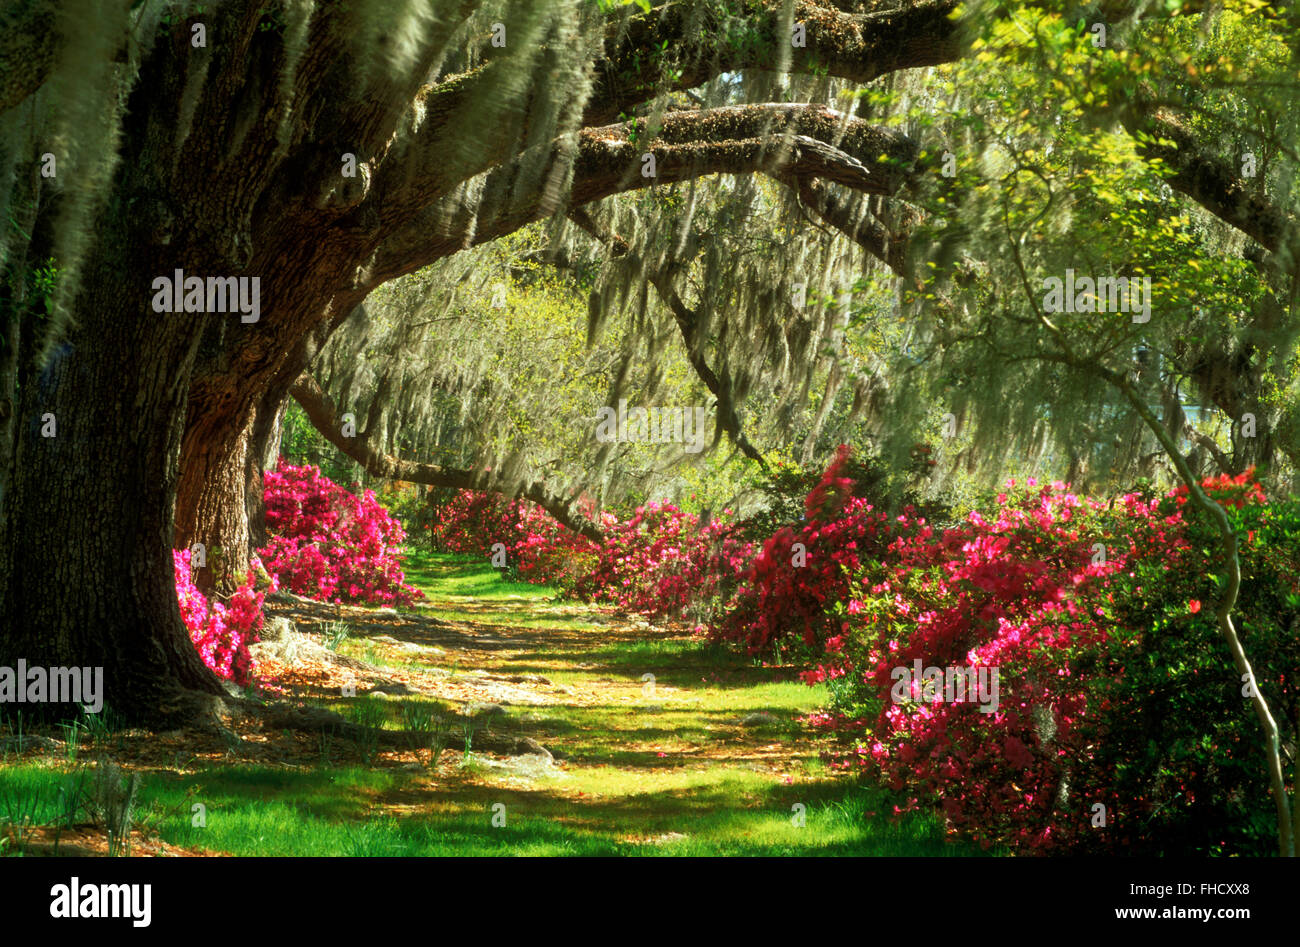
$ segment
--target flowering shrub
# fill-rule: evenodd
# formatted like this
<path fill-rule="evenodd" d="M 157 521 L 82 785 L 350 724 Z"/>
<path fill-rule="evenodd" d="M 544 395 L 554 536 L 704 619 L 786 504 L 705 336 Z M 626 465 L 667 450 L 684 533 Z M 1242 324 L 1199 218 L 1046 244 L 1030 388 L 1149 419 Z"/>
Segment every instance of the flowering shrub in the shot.
<path fill-rule="evenodd" d="M 637 508 L 629 519 L 618 521 L 611 517 L 606 520 L 604 542 L 599 549 L 594 567 L 574 585 L 574 594 L 590 599 L 611 602 L 627 610 L 653 617 L 681 615 L 691 605 L 725 597 L 727 590 L 734 586 L 746 563 L 751 546 L 732 537 L 728 519 L 716 519 L 701 527 L 697 517 L 671 505 L 653 502 Z"/>
<path fill-rule="evenodd" d="M 525 581 L 558 585 L 563 591 L 583 599 L 608 602 L 652 617 L 681 615 L 691 605 L 727 595 L 749 557 L 749 545 L 733 538 L 726 517 L 700 527 L 698 518 L 671 505 L 652 502 L 636 509 L 627 520 L 605 511 L 598 519 L 605 538 L 599 545 L 565 527 L 534 503 L 464 490 L 443 505 L 431 531 L 435 548 L 489 558 L 496 542 L 505 546 L 512 575 Z"/>
<path fill-rule="evenodd" d="M 596 544 L 565 527 L 540 507 L 528 500 L 509 500 L 497 494 L 460 489 L 444 503 L 434 508 L 429 527 L 429 539 L 434 549 L 488 558 L 493 554 L 493 547 L 499 542 L 506 550 L 507 573 L 513 578 L 540 584 L 556 584 L 563 590 L 570 590 L 579 577 L 586 574 L 595 562 Z M 607 514 L 601 521 L 607 526 L 615 521 Z"/>
<path fill-rule="evenodd" d="M 571 592 L 576 584 L 594 568 L 597 560 L 597 548 L 595 543 L 565 527 L 539 506 L 528 501 L 516 501 L 510 505 L 513 542 L 508 543 L 507 561 L 515 577 L 525 581 L 541 584 L 555 584 L 564 592 Z M 614 516 L 606 514 L 599 520 L 607 530 L 616 522 Z"/>
<path fill-rule="evenodd" d="M 868 560 L 884 553 L 892 530 L 887 516 L 863 498 L 852 496 L 852 481 L 843 474 L 849 459 L 849 449 L 841 445 L 836 458 L 807 497 L 802 525 L 781 527 L 767 539 L 742 576 L 738 592 L 726 615 L 711 628 L 713 637 L 744 644 L 750 653 L 768 652 L 775 649 L 802 646 L 814 655 L 839 628 L 840 620 L 834 615 L 834 604 L 848 599 L 850 575 Z"/>
<path fill-rule="evenodd" d="M 737 522 L 736 531 L 741 537 L 756 542 L 756 549 L 783 526 L 801 524 L 807 517 L 808 496 L 827 476 L 827 472 L 820 468 L 805 469 L 795 464 L 776 460 L 766 471 L 755 472 L 752 486 L 759 498 L 755 509 Z M 853 497 L 878 498 L 884 491 L 886 478 L 878 467 L 852 454 L 846 446 L 840 446 L 832 463 L 835 478 L 847 482 L 841 484 L 844 503 Z"/>
<path fill-rule="evenodd" d="M 377 502 L 371 490 L 356 496 L 322 475 L 315 466 L 281 466 L 264 475 L 266 524 L 271 540 L 260 552 L 268 572 L 291 591 L 325 601 L 409 606 L 424 593 L 405 583 L 397 549 L 406 536 L 402 524 Z"/>
<path fill-rule="evenodd" d="M 1088 807 L 1109 776 L 1087 763 L 1094 711 L 1079 684 L 1078 660 L 1105 640 L 1104 611 L 1092 593 L 1130 557 L 1160 544 L 1168 551 L 1178 544 L 1148 519 L 1149 508 L 1133 497 L 1124 502 L 1119 520 L 1102 528 L 1104 505 L 1084 502 L 1057 485 L 999 496 L 999 512 L 992 520 L 973 512 L 965 524 L 938 534 L 920 519 L 890 543 L 887 555 L 854 573 L 852 597 L 833 611 L 843 616 L 842 633 L 827 642 L 825 662 L 806 676 L 811 680 L 847 676 L 838 702 L 863 718 L 871 738 L 840 764 L 855 766 L 908 795 L 912 806 L 940 799 L 952 826 L 980 840 L 1034 848 L 1076 843 L 1088 826 Z M 900 679 L 898 668 L 911 669 L 919 659 L 921 667 L 985 669 L 986 680 L 998 669 L 997 703 L 952 699 L 958 694 L 922 694 L 914 674 Z M 1094 561 L 1093 544 L 1105 534 L 1114 548 L 1104 561 Z M 1085 817 L 1058 819 L 1062 805 Z"/>
<path fill-rule="evenodd" d="M 806 577 L 774 560 L 771 577 L 756 563 L 755 580 L 778 600 L 768 604 L 805 620 L 822 646 L 822 658 L 805 679 L 830 682 L 836 703 L 816 723 L 859 738 L 835 760 L 905 794 L 904 809 L 939 802 L 953 827 L 981 841 L 1026 850 L 1212 851 L 1259 844 L 1272 829 L 1257 728 L 1211 614 L 1214 588 L 1204 550 L 1217 546 L 1208 527 L 1183 520 L 1184 491 L 1158 499 L 1125 494 L 1111 508 L 1072 495 L 1060 484 L 1030 487 L 1001 494 L 995 516 L 972 513 L 964 523 L 940 532 L 908 513 L 891 523 L 884 555 L 840 557 L 841 571 Z M 1290 623 L 1300 620 L 1295 568 L 1300 564 L 1296 504 L 1269 510 L 1256 486 L 1241 479 L 1205 483 L 1229 503 L 1248 539 L 1246 574 L 1266 581 L 1243 587 L 1240 625 L 1261 630 L 1245 639 L 1279 719 L 1296 720 L 1295 676 L 1300 654 Z M 924 693 L 911 668 L 918 667 L 998 669 L 996 700 L 981 705 L 958 691 Z M 809 539 L 827 535 L 822 518 L 844 492 L 832 469 L 809 501 Z M 820 624 L 808 612 L 818 592 L 826 595 Z M 1270 552 L 1258 564 L 1254 554 L 1266 533 Z M 851 503 L 839 507 L 845 520 L 857 513 Z"/>
<path fill-rule="evenodd" d="M 498 494 L 461 489 L 455 492 L 447 501 L 436 508 L 429 527 L 431 544 L 436 550 L 488 557 L 492 546 L 497 541 L 511 547 L 518 538 L 516 526 L 522 501 L 507 499 Z"/>
<path fill-rule="evenodd" d="M 182 617 L 196 648 L 205 664 L 221 678 L 233 681 L 241 687 L 249 685 L 253 667 L 248 648 L 254 643 L 263 623 L 263 594 L 254 590 L 254 576 L 251 571 L 247 582 L 232 595 L 228 605 L 209 602 L 193 583 L 189 550 L 173 550 L 177 597 Z"/>

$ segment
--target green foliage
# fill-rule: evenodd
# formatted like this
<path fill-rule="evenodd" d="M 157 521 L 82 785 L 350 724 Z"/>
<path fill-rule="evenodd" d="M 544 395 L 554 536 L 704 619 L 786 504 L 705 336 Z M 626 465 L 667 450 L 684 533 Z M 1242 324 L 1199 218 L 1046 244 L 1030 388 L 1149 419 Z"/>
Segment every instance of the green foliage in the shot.
<path fill-rule="evenodd" d="M 323 475 L 340 484 L 357 482 L 359 474 L 359 466 L 330 443 L 312 424 L 305 412 L 294 399 L 287 402 L 284 416 L 280 448 L 280 456 L 292 466 L 313 465 L 320 467 Z"/>
<path fill-rule="evenodd" d="M 7 291 L 0 295 L 0 354 L 9 346 L 10 334 L 8 328 L 15 320 L 21 325 L 29 320 L 36 320 L 43 325 L 53 314 L 54 299 L 59 279 L 59 269 L 53 257 L 49 257 L 42 265 L 24 267 L 14 279 L 21 281 L 21 286 L 7 286 Z M 11 224 L 17 229 L 17 223 L 11 219 Z"/>
<path fill-rule="evenodd" d="M 1218 596 L 1214 574 L 1169 568 L 1159 561 L 1144 561 L 1118 584 L 1113 610 L 1114 630 L 1108 656 L 1123 673 L 1103 679 L 1094 699 L 1108 707 L 1111 724 L 1099 752 L 1098 765 L 1114 768 L 1116 799 L 1142 799 L 1152 814 L 1140 824 L 1120 822 L 1113 830 L 1124 833 L 1126 849 L 1137 854 L 1215 854 L 1275 852 L 1277 826 L 1257 719 L 1218 627 L 1212 605 Z M 1259 685 L 1283 733 L 1283 745 L 1294 745 L 1300 712 L 1300 693 L 1295 676 L 1300 656 L 1300 500 L 1290 499 L 1269 504 L 1227 508 L 1240 539 L 1243 581 L 1235 620 Z M 1206 525 L 1193 521 L 1188 538 L 1212 563 L 1217 556 L 1218 535 Z M 1293 772 L 1286 777 L 1295 792 Z"/>
<path fill-rule="evenodd" d="M 351 629 L 347 623 L 336 620 L 325 625 L 322 632 L 325 645 L 329 650 L 337 652 L 340 648 L 351 636 Z"/>
<path fill-rule="evenodd" d="M 931 130 L 924 160 L 938 172 L 941 152 L 956 158 L 956 177 L 933 174 L 920 201 L 932 217 L 913 238 L 926 285 L 903 296 L 907 312 L 916 320 L 915 369 L 895 370 L 892 402 L 901 420 L 886 437 L 883 453 L 897 460 L 940 413 L 953 413 L 960 422 L 960 436 L 943 442 L 935 487 L 968 499 L 1007 474 L 1067 479 L 1083 489 L 1105 490 L 1144 475 L 1170 484 L 1173 471 L 1151 460 L 1162 449 L 1104 373 L 1130 378 L 1188 453 L 1204 437 L 1233 458 L 1234 472 L 1251 463 L 1262 442 L 1240 437 L 1241 412 L 1248 409 L 1268 428 L 1295 431 L 1294 413 L 1275 392 L 1294 389 L 1298 323 L 1288 279 L 1242 251 L 1237 234 L 1165 184 L 1171 172 L 1138 135 L 1118 134 L 1116 126 L 1143 82 L 1147 94 L 1180 105 L 1207 142 L 1222 138 L 1228 155 L 1251 151 L 1265 171 L 1249 187 L 1285 195 L 1295 187 L 1275 158 L 1297 134 L 1294 113 L 1276 93 L 1294 82 L 1284 72 L 1290 55 L 1280 33 L 1247 25 L 1254 4 L 1228 4 L 1208 43 L 1194 17 L 1143 19 L 1139 25 L 1113 26 L 1108 47 L 1095 49 L 1088 33 L 1059 16 L 1012 4 L 980 22 L 972 58 L 937 70 L 936 81 L 909 97 L 881 90 L 869 96 L 870 108 L 887 112 L 889 121 Z M 1135 322 L 1128 312 L 1046 312 L 1044 277 L 1064 278 L 1067 272 L 1151 279 L 1150 320 Z M 1283 487 L 1291 481 L 1300 439 L 1276 437 L 1272 478 Z M 1277 83 L 1255 89 L 1234 77 L 1258 69 Z M 1201 473 L 1216 472 L 1208 449 L 1193 452 Z"/>
<path fill-rule="evenodd" d="M 283 7 L 278 3 L 263 8 L 262 17 L 258 24 L 258 30 L 262 32 L 269 32 L 284 33 L 288 25 L 284 15 Z"/>
<path fill-rule="evenodd" d="M 380 733 L 388 719 L 387 710 L 381 698 L 367 697 L 356 701 L 348 708 L 351 718 L 358 726 L 357 745 L 365 765 L 371 765 L 378 751 L 381 738 Z"/>
<path fill-rule="evenodd" d="M 52 256 L 41 266 L 31 270 L 29 278 L 29 289 L 31 296 L 31 307 L 38 312 L 39 318 L 47 318 L 51 313 L 52 301 L 58 278 L 58 269 Z"/>
<path fill-rule="evenodd" d="M 653 5 L 652 0 L 589 0 L 603 13 L 611 13 L 627 7 L 635 6 L 645 13 L 651 12 Z"/>

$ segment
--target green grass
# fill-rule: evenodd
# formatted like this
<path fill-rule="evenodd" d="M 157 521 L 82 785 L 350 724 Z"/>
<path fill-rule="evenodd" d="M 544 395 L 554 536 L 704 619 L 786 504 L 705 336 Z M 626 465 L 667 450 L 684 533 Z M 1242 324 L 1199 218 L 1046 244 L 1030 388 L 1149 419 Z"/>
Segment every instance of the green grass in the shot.
<path fill-rule="evenodd" d="M 599 623 L 566 615 L 574 609 L 572 603 L 558 603 L 555 589 L 530 583 L 510 581 L 488 561 L 468 556 L 434 553 L 420 549 L 408 549 L 404 567 L 407 582 L 423 589 L 427 595 L 418 608 L 421 613 L 447 621 L 505 624 L 518 628 L 555 628 L 576 630 L 599 627 Z"/>
<path fill-rule="evenodd" d="M 160 770 L 146 775 L 141 789 L 136 822 L 149 826 L 169 843 L 241 855 L 301 856 L 572 855 L 951 855 L 964 853 L 944 841 L 937 820 L 915 817 L 897 824 L 867 814 L 888 811 L 889 800 L 878 793 L 838 786 L 776 787 L 750 773 L 728 768 L 683 779 L 670 773 L 648 780 L 640 792 L 621 793 L 619 777 L 597 772 L 587 786 L 612 793 L 576 808 L 568 799 L 545 791 L 498 791 L 481 794 L 464 787 L 448 787 L 434 794 L 434 811 L 411 814 L 377 814 L 374 801 L 399 785 L 404 775 L 348 766 L 321 771 L 292 771 L 252 766 L 221 766 L 182 776 Z M 63 776 L 61 768 L 26 763 L 0 772 L 0 790 L 40 795 L 43 822 L 57 818 L 53 800 Z M 505 826 L 493 826 L 493 803 L 504 803 Z M 205 826 L 194 826 L 194 804 L 204 805 Z M 796 825 L 796 804 L 803 806 L 804 825 Z"/>
<path fill-rule="evenodd" d="M 0 772 L 0 824 L 12 825 L 30 819 L 33 826 L 50 824 L 57 819 L 60 810 L 58 793 L 73 771 L 73 767 L 37 763 L 9 766 Z"/>
<path fill-rule="evenodd" d="M 407 560 L 407 579 L 425 588 L 433 614 L 463 613 L 467 620 L 499 626 L 521 645 L 468 658 L 449 652 L 440 667 L 505 673 L 533 672 L 574 688 L 577 696 L 541 706 L 512 705 L 490 723 L 493 731 L 530 736 L 565 753 L 564 767 L 522 778 L 474 752 L 466 761 L 461 733 L 450 732 L 438 771 L 385 765 L 368 746 L 359 751 L 372 765 L 334 765 L 321 759 L 274 765 L 204 762 L 185 774 L 157 768 L 143 773 L 138 820 L 171 844 L 243 855 L 969 855 L 977 849 L 945 840 L 942 819 L 929 813 L 889 819 L 897 799 L 882 790 L 863 787 L 828 769 L 800 717 L 826 704 L 827 692 L 789 679 L 790 671 L 760 667 L 731 652 L 685 637 L 634 631 L 593 609 L 557 602 L 548 588 L 508 582 L 488 562 L 416 552 Z M 0 799 L 50 791 L 70 764 L 61 758 L 0 769 Z M 403 704 L 420 704 L 436 714 L 448 705 L 421 698 L 379 703 L 364 698 L 328 700 L 329 705 L 373 727 L 403 727 Z M 355 634 L 340 650 L 359 653 L 370 647 L 364 621 L 349 619 Z M 416 672 L 431 659 L 389 652 L 388 663 Z M 774 720 L 742 727 L 743 716 L 762 710 Z M 206 806 L 206 826 L 192 825 L 195 803 Z M 505 825 L 493 825 L 493 805 L 504 804 Z M 654 674 L 654 693 L 645 693 L 642 675 Z"/>
<path fill-rule="evenodd" d="M 556 598 L 554 589 L 529 583 L 507 581 L 500 570 L 493 567 L 489 561 L 469 556 L 434 553 L 418 548 L 407 548 L 403 567 L 407 582 L 422 588 L 430 599 L 441 600 L 463 599 L 489 603 L 518 602 L 542 603 Z"/>

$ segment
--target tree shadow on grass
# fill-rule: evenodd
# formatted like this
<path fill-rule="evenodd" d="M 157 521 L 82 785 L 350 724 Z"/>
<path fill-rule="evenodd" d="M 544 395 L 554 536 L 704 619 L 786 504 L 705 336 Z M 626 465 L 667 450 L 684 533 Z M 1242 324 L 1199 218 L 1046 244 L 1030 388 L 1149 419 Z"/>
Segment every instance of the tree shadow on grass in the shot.
<path fill-rule="evenodd" d="M 911 814 L 896 820 L 891 817 L 893 802 L 887 794 L 831 781 L 761 788 L 726 781 L 715 785 L 651 791 L 580 801 L 545 790 L 468 787 L 433 790 L 430 801 L 434 812 L 405 817 L 413 827 L 424 823 L 440 837 L 474 849 L 486 847 L 512 853 L 560 853 L 644 855 L 739 855 L 942 856 L 979 854 L 973 847 L 949 843 L 937 815 Z M 497 804 L 503 807 L 494 811 L 506 824 L 493 827 L 491 817 Z"/>

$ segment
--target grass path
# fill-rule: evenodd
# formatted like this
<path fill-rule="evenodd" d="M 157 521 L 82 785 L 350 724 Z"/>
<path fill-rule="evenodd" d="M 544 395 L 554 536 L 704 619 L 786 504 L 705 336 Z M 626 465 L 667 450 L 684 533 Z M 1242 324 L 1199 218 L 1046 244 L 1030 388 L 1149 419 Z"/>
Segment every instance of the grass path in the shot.
<path fill-rule="evenodd" d="M 242 747 L 206 746 L 181 733 L 156 738 L 118 734 L 115 758 L 144 776 L 138 820 L 144 836 L 179 851 L 261 855 L 464 855 L 645 854 L 668 855 L 957 855 L 971 852 L 944 839 L 941 821 L 932 817 L 886 818 L 894 804 L 888 794 L 856 786 L 821 763 L 821 746 L 798 720 L 825 702 L 825 693 L 793 679 L 789 671 L 762 667 L 676 631 L 653 628 L 594 607 L 556 602 L 550 589 L 506 582 L 489 565 L 454 557 L 414 554 L 407 576 L 429 596 L 416 615 L 327 607 L 290 610 L 300 630 L 320 642 L 345 623 L 350 633 L 338 653 L 369 664 L 368 670 L 300 664 L 281 676 L 299 697 L 378 726 L 402 729 L 447 710 L 479 712 L 494 733 L 531 737 L 555 752 L 555 761 L 536 755 L 501 758 L 465 747 L 462 734 L 448 733 L 435 763 L 429 750 L 383 751 L 322 735 L 241 732 Z M 26 791 L 52 798 L 70 768 L 65 754 L 0 768 L 0 820 L 5 820 L 4 799 Z M 353 681 L 357 697 L 340 696 L 340 679 Z"/>

